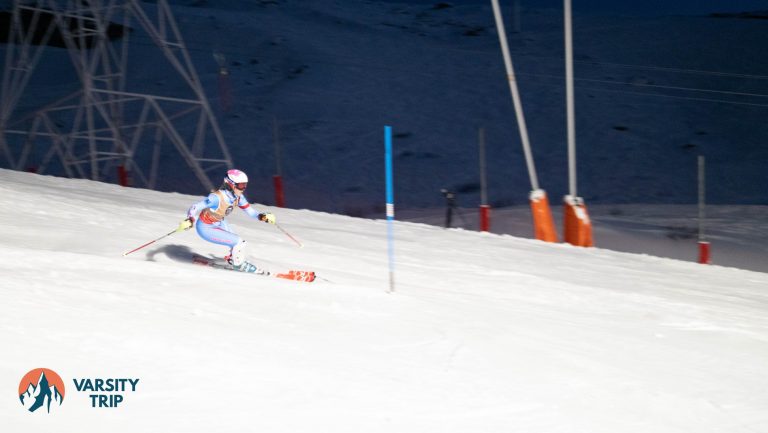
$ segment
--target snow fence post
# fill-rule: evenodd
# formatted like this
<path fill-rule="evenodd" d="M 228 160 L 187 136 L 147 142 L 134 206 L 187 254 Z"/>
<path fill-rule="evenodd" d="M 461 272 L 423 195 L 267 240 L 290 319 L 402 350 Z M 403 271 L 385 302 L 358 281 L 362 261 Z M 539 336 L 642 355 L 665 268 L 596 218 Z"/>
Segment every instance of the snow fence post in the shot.
<path fill-rule="evenodd" d="M 394 292 L 395 288 L 394 277 L 394 248 L 393 225 L 394 218 L 393 179 L 392 154 L 392 129 L 389 125 L 384 127 L 385 137 L 385 167 L 386 189 L 386 208 L 387 228 L 388 250 L 389 274 L 389 293 Z"/>

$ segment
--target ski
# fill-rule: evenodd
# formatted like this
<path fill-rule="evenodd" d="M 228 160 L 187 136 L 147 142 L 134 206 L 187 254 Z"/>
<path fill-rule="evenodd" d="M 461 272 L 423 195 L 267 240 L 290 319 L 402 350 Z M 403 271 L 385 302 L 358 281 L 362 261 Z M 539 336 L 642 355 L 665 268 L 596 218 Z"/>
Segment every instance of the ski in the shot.
<path fill-rule="evenodd" d="M 273 274 L 266 270 L 260 269 L 252 274 L 263 276 L 269 276 L 277 278 L 285 279 L 304 282 L 313 282 L 316 278 L 316 274 L 312 271 L 292 270 L 282 273 Z M 194 255 L 192 258 L 193 263 L 199 265 L 206 266 L 217 269 L 222 269 L 237 272 L 232 266 L 222 260 L 219 260 L 198 255 Z"/>

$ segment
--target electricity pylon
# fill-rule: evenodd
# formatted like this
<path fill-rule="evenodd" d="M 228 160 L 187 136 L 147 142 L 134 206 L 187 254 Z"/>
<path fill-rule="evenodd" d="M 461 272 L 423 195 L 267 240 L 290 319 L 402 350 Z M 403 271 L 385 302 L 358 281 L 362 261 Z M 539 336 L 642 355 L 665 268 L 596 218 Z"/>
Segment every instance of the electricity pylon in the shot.
<path fill-rule="evenodd" d="M 163 149 L 172 146 L 207 190 L 213 187 L 208 172 L 232 166 L 232 159 L 181 35 L 166 0 L 157 0 L 154 10 L 145 11 L 138 0 L 15 0 L 8 30 L 0 103 L 0 161 L 4 156 L 9 168 L 24 170 L 36 159 L 35 171 L 105 181 L 114 179 L 118 170 L 131 173 L 134 185 L 155 189 L 161 168 L 161 157 L 166 160 L 171 154 Z M 129 64 L 129 49 L 141 35 L 148 37 L 144 43 L 155 47 L 166 65 L 155 64 L 151 60 L 148 65 Z M 39 105 L 40 95 L 27 96 L 31 83 L 42 77 L 59 97 Z M 148 93 L 148 70 L 164 70 L 162 80 L 174 84 L 163 89 L 164 94 Z M 62 74 L 62 82 L 66 83 L 62 63 L 71 63 L 74 70 L 72 92 L 64 92 L 51 74 Z M 139 69 L 142 77 L 129 76 L 129 72 Z"/>

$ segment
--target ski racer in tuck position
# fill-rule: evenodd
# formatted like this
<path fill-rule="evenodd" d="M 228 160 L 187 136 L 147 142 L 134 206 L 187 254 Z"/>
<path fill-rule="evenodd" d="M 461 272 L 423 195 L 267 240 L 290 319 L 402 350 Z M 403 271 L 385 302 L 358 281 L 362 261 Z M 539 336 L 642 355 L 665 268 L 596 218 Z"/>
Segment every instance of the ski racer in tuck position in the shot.
<path fill-rule="evenodd" d="M 248 178 L 244 172 L 236 169 L 228 171 L 223 183 L 219 189 L 211 193 L 204 199 L 192 205 L 187 212 L 187 217 L 179 225 L 179 230 L 188 230 L 194 225 L 198 235 L 205 240 L 216 244 L 228 246 L 230 249 L 229 253 L 225 258 L 234 270 L 252 273 L 259 271 L 258 267 L 246 261 L 245 256 L 245 241 L 238 235 L 231 230 L 225 219 L 236 206 L 243 210 L 251 217 L 267 223 L 276 224 L 276 218 L 272 213 L 256 211 L 247 200 L 243 193 L 247 186 Z"/>

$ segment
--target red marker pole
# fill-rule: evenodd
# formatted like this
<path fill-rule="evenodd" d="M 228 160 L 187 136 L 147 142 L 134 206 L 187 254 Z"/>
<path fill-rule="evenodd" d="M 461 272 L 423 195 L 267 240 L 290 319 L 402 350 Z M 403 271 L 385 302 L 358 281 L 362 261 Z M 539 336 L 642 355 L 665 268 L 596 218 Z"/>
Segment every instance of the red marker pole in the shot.
<path fill-rule="evenodd" d="M 275 198 L 276 206 L 281 208 L 285 207 L 285 200 L 284 195 L 283 184 L 281 175 L 273 175 L 273 181 L 275 192 Z"/>
<path fill-rule="evenodd" d="M 117 168 L 119 184 L 124 187 L 130 186 L 129 185 L 129 179 L 128 172 L 125 167 L 126 166 L 120 165 Z"/>
<path fill-rule="evenodd" d="M 698 228 L 699 264 L 711 264 L 711 256 L 710 243 L 705 240 L 704 226 L 705 214 L 705 157 L 700 155 L 698 158 L 698 178 L 699 182 L 698 195 L 699 201 Z"/>
<path fill-rule="evenodd" d="M 490 205 L 480 205 L 480 230 L 483 232 L 488 232 L 490 229 Z"/>
<path fill-rule="evenodd" d="M 480 179 L 481 189 L 480 221 L 480 231 L 487 232 L 490 230 L 490 205 L 487 204 L 487 191 L 486 168 L 485 143 L 485 129 L 480 127 L 478 136 L 479 146 Z"/>

